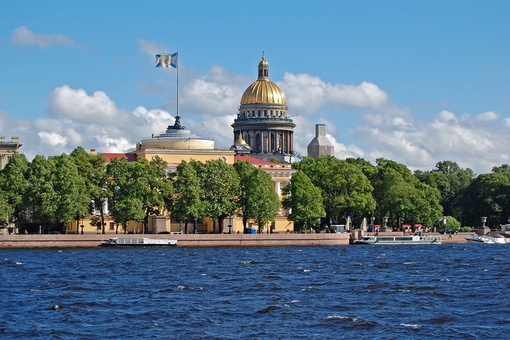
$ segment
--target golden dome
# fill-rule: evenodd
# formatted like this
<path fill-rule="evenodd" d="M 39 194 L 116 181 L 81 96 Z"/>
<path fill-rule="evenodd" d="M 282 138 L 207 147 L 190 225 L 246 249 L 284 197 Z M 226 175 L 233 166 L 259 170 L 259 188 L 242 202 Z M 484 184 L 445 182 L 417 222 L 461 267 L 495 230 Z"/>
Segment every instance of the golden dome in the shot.
<path fill-rule="evenodd" d="M 258 79 L 247 88 L 242 96 L 240 104 L 242 105 L 251 104 L 269 104 L 286 105 L 286 97 L 282 90 L 275 84 L 269 80 L 268 71 L 269 67 L 267 62 L 263 56 L 262 59 L 259 63 L 258 68 Z"/>
<path fill-rule="evenodd" d="M 243 145 L 247 144 L 245 140 L 243 139 L 242 135 L 239 135 L 239 137 L 236 141 L 235 144 Z"/>

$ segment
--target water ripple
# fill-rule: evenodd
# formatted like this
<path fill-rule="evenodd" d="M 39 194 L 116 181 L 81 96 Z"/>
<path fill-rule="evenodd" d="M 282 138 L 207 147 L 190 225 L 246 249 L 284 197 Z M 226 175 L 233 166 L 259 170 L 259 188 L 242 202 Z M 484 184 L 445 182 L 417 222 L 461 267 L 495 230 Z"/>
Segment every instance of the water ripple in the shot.
<path fill-rule="evenodd" d="M 51 338 L 56 339 L 122 338 L 237 339 L 336 339 L 341 338 L 376 339 L 459 339 L 506 338 L 510 304 L 504 296 L 505 289 L 510 288 L 510 266 L 506 266 L 510 247 L 492 247 L 485 245 L 445 245 L 438 246 L 358 247 L 193 248 L 161 249 L 129 249 L 1 250 L 0 278 L 4 284 L 4 292 L 0 301 L 0 338 L 7 339 Z"/>

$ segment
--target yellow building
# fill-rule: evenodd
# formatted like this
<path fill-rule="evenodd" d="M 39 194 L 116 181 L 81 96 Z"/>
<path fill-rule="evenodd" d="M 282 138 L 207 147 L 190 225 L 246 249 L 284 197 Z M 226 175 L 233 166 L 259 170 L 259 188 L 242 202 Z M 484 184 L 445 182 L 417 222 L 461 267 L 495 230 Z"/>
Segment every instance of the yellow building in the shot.
<path fill-rule="evenodd" d="M 19 148 L 22 146 L 19 142 L 19 137 L 13 137 L 12 136 L 11 141 L 6 141 L 6 137 L 2 136 L 0 138 L 0 170 L 4 169 L 5 167 L 9 162 L 13 155 L 19 153 Z"/>
<path fill-rule="evenodd" d="M 234 150 L 215 149 L 214 144 L 214 140 L 209 139 L 205 139 L 193 134 L 180 123 L 180 117 L 176 116 L 174 125 L 168 126 L 165 133 L 143 140 L 137 144 L 135 152 L 136 156 L 150 160 L 157 156 L 166 161 L 170 169 L 175 169 L 183 160 L 186 161 L 196 160 L 204 163 L 209 160 L 214 160 L 221 159 L 230 164 L 234 163 Z"/>

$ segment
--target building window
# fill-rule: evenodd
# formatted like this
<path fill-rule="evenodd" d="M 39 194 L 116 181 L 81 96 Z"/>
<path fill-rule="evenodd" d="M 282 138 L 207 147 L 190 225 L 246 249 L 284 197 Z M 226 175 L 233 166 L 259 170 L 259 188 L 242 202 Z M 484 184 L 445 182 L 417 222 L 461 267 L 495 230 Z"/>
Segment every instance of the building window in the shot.
<path fill-rule="evenodd" d="M 114 222 L 110 222 L 109 225 L 109 230 L 114 230 Z"/>

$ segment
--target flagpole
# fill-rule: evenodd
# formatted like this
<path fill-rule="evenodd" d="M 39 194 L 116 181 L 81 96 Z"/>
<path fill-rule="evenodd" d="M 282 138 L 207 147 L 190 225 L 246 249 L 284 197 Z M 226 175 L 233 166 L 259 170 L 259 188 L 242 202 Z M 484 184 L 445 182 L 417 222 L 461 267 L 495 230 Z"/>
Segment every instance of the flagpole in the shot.
<path fill-rule="evenodd" d="M 176 80 L 177 84 L 176 91 L 176 98 L 177 112 L 177 116 L 179 116 L 179 62 L 177 58 L 176 70 L 177 68 L 177 75 Z M 178 51 L 176 52 L 177 56 L 178 56 Z"/>

